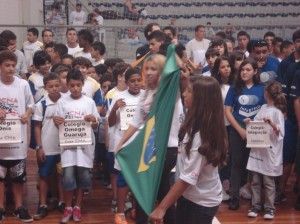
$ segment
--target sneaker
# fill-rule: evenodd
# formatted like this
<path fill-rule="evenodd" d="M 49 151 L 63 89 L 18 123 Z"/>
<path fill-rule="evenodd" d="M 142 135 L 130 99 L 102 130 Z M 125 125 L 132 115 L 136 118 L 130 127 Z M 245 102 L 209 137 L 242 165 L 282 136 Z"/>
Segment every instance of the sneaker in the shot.
<path fill-rule="evenodd" d="M 224 188 L 223 187 L 222 192 L 222 201 L 228 201 L 230 198 L 229 193 L 228 195 Z"/>
<path fill-rule="evenodd" d="M 280 193 L 276 195 L 275 200 L 275 204 L 281 204 L 279 203 L 283 202 L 287 201 L 287 199 L 284 193 Z"/>
<path fill-rule="evenodd" d="M 76 206 L 73 208 L 73 218 L 74 222 L 80 222 L 81 220 L 81 211 L 80 207 Z"/>
<path fill-rule="evenodd" d="M 33 220 L 33 219 L 29 214 L 27 209 L 23 207 L 21 207 L 17 208 L 14 212 L 14 215 L 23 222 L 27 223 L 28 222 L 32 222 Z"/>
<path fill-rule="evenodd" d="M 240 197 L 241 197 L 245 199 L 249 200 L 253 197 L 252 196 L 251 192 L 247 185 L 244 185 L 244 186 L 240 188 L 240 193 L 239 191 Z"/>
<path fill-rule="evenodd" d="M 72 207 L 66 207 L 64 210 L 63 216 L 61 220 L 61 224 L 62 222 L 63 224 L 68 222 L 72 217 L 72 213 L 73 211 Z"/>
<path fill-rule="evenodd" d="M 65 203 L 60 201 L 58 204 L 57 208 L 62 214 L 64 211 L 65 207 Z"/>
<path fill-rule="evenodd" d="M 125 214 L 123 213 L 116 213 L 115 216 L 114 222 L 115 220 L 114 224 L 128 224 L 128 222 L 126 220 Z"/>
<path fill-rule="evenodd" d="M 231 200 L 230 198 L 229 207 L 227 207 L 231 210 L 238 210 L 239 208 L 239 199 L 237 198 L 232 198 Z"/>
<path fill-rule="evenodd" d="M 299 195 L 294 206 L 295 210 L 296 210 L 300 211 L 300 197 Z"/>
<path fill-rule="evenodd" d="M 39 206 L 37 212 L 38 213 L 34 215 L 33 218 L 35 220 L 40 220 L 47 216 L 48 212 L 47 206 L 43 205 L 44 206 Z"/>
<path fill-rule="evenodd" d="M 270 210 L 266 211 L 263 217 L 265 218 L 263 219 L 270 220 L 274 219 L 274 211 L 273 210 Z"/>
<path fill-rule="evenodd" d="M 0 208 L 0 223 L 4 220 L 5 216 L 5 210 L 2 208 Z"/>
<path fill-rule="evenodd" d="M 251 208 L 248 212 L 247 216 L 252 218 L 256 218 L 258 214 L 259 210 L 253 207 L 254 208 Z"/>

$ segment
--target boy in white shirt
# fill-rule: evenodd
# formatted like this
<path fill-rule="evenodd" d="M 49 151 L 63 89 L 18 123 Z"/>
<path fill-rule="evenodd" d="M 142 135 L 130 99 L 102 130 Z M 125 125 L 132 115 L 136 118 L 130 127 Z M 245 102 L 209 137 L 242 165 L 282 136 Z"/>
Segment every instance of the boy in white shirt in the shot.
<path fill-rule="evenodd" d="M 78 31 L 78 40 L 80 48 L 82 48 L 82 50 L 75 53 L 74 55 L 75 59 L 77 57 L 84 57 L 90 60 L 92 60 L 91 51 L 92 45 L 94 41 L 94 38 L 92 34 L 89 30 L 85 29 Z"/>
<path fill-rule="evenodd" d="M 86 24 L 87 18 L 86 14 L 82 9 L 82 4 L 78 2 L 76 5 L 76 10 L 71 12 L 70 15 L 70 24 L 72 25 L 76 25 L 81 26 L 79 25 L 84 25 L 85 22 Z"/>
<path fill-rule="evenodd" d="M 75 28 L 68 28 L 66 32 L 66 43 L 67 41 L 66 45 L 68 48 L 68 54 L 72 55 L 73 56 L 78 52 L 82 50 L 83 49 L 79 47 L 77 35 L 77 30 L 76 32 Z"/>
<path fill-rule="evenodd" d="M 42 219 L 47 216 L 48 212 L 47 207 L 47 193 L 49 188 L 48 184 L 49 178 L 55 171 L 57 165 L 60 161 L 60 152 L 58 130 L 55 126 L 53 119 L 54 114 L 55 115 L 57 107 L 57 102 L 61 96 L 60 92 L 61 84 L 59 76 L 55 73 L 50 73 L 48 76 L 44 77 L 44 84 L 47 91 L 48 95 L 38 102 L 35 107 L 33 119 L 34 121 L 35 138 L 37 145 L 36 144 L 37 156 L 37 160 L 39 167 L 39 205 L 36 216 L 35 214 L 33 219 L 38 220 Z M 59 207 L 64 207 L 62 186 L 60 179 L 60 175 L 57 175 L 57 185 L 59 200 Z"/>
<path fill-rule="evenodd" d="M 61 220 L 61 223 L 67 223 L 72 217 L 75 222 L 81 221 L 81 204 L 83 197 L 83 190 L 91 188 L 91 175 L 92 177 L 91 170 L 93 167 L 94 151 L 95 141 L 93 133 L 91 133 L 92 139 L 92 145 L 61 147 L 61 160 L 63 171 L 63 181 L 64 197 L 66 204 L 64 214 Z M 90 98 L 82 94 L 82 90 L 84 82 L 84 77 L 78 69 L 72 69 L 67 76 L 67 83 L 70 93 L 71 94 L 62 98 L 58 101 L 58 107 L 56 113 L 57 117 L 54 117 L 54 121 L 57 126 L 62 125 L 65 121 L 65 119 L 80 120 L 84 120 L 91 123 L 91 128 L 97 128 L 99 119 L 100 118 L 94 101 Z M 72 201 L 74 193 L 76 193 L 74 203 L 75 205 L 72 209 Z"/>
<path fill-rule="evenodd" d="M 42 50 L 43 45 L 44 44 L 39 41 L 38 40 L 39 31 L 35 28 L 31 28 L 27 30 L 27 42 L 26 40 L 23 44 L 23 49 L 25 57 L 27 67 L 29 71 L 29 73 L 32 69 L 31 67 L 33 63 L 33 56 L 36 51 L 41 50 Z"/>
<path fill-rule="evenodd" d="M 26 180 L 26 162 L 28 146 L 27 133 L 27 124 L 31 116 L 33 104 L 34 104 L 32 95 L 30 91 L 30 87 L 26 81 L 15 76 L 15 70 L 17 59 L 13 53 L 9 51 L 2 51 L 0 54 L 0 121 L 4 127 L 6 121 L 14 123 L 18 120 L 20 121 L 20 136 L 23 142 L 17 143 L 0 143 L 0 223 L 4 218 L 4 180 L 8 175 L 12 183 L 12 189 L 14 196 L 15 208 L 14 215 L 22 221 L 25 222 L 32 222 L 33 220 L 28 211 L 23 205 L 23 187 Z M 5 132 L 4 130 L 0 135 L 1 137 Z"/>

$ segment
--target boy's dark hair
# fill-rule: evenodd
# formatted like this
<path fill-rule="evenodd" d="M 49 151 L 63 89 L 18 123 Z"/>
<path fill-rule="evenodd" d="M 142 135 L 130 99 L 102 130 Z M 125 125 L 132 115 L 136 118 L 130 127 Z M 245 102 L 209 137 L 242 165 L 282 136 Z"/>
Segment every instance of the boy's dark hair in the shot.
<path fill-rule="evenodd" d="M 253 52 L 253 50 L 257 47 L 267 47 L 268 45 L 266 41 L 264 40 L 254 40 L 252 41 L 251 42 L 251 46 L 252 44 L 251 51 L 249 52 Z"/>
<path fill-rule="evenodd" d="M 78 37 L 80 36 L 82 38 L 90 44 L 93 44 L 94 40 L 94 38 L 92 34 L 89 30 L 85 29 L 83 29 L 78 32 Z"/>
<path fill-rule="evenodd" d="M 57 52 L 61 59 L 62 59 L 63 56 L 68 53 L 68 49 L 66 45 L 61 43 L 57 43 L 55 44 L 54 45 L 54 52 Z"/>
<path fill-rule="evenodd" d="M 107 68 L 111 67 L 109 68 L 113 68 L 117 63 L 121 63 L 125 61 L 124 60 L 120 58 L 109 58 L 107 59 L 106 59 L 104 63 L 107 67 Z"/>
<path fill-rule="evenodd" d="M 239 31 L 237 34 L 237 38 L 241 36 L 246 36 L 250 41 L 250 35 L 245 31 Z"/>
<path fill-rule="evenodd" d="M 50 29 L 46 28 L 42 30 L 42 37 L 44 37 L 45 32 L 51 32 L 52 34 L 52 36 L 54 36 L 54 32 Z"/>
<path fill-rule="evenodd" d="M 26 31 L 29 33 L 30 31 L 33 35 L 38 37 L 39 36 L 39 32 L 37 28 L 33 27 L 34 28 L 30 28 Z"/>
<path fill-rule="evenodd" d="M 72 69 L 68 72 L 66 80 L 67 80 L 67 84 L 71 79 L 74 80 L 78 80 L 82 82 L 83 84 L 84 82 L 84 77 L 80 71 L 80 70 L 74 68 Z"/>
<path fill-rule="evenodd" d="M 7 47 L 8 47 L 8 43 L 6 39 L 5 39 L 0 36 L 0 51 L 7 50 L 8 50 Z"/>
<path fill-rule="evenodd" d="M 156 41 L 161 42 L 165 42 L 166 40 L 166 34 L 163 32 L 159 30 L 155 30 L 157 31 L 153 31 L 149 36 L 149 40 L 155 39 Z"/>
<path fill-rule="evenodd" d="M 71 31 L 75 31 L 77 33 L 76 29 L 72 27 L 68 28 L 67 28 L 66 32 L 66 36 L 68 32 Z"/>
<path fill-rule="evenodd" d="M 290 41 L 286 40 L 284 40 L 281 45 L 280 48 L 280 52 L 284 51 L 282 50 L 288 48 L 290 46 L 294 44 Z"/>
<path fill-rule="evenodd" d="M 113 71 L 112 72 L 114 81 L 117 83 L 118 77 L 118 76 L 123 75 L 124 75 L 125 71 L 131 66 L 128 64 L 123 62 L 121 63 L 117 63 L 113 69 Z"/>
<path fill-rule="evenodd" d="M 102 75 L 106 73 L 107 71 L 107 66 L 104 64 L 100 64 L 96 66 L 95 65 L 95 70 L 97 74 L 98 75 Z"/>
<path fill-rule="evenodd" d="M 282 43 L 283 41 L 284 40 L 280 37 L 275 37 L 273 41 L 272 42 L 273 47 L 274 46 L 278 43 Z"/>
<path fill-rule="evenodd" d="M 88 68 L 92 66 L 92 64 L 90 60 L 86 58 L 82 57 L 78 57 L 74 59 L 72 65 L 73 69 L 76 65 L 82 65 L 87 67 Z"/>
<path fill-rule="evenodd" d="M 8 50 L 4 50 L 0 52 L 0 63 L 1 65 L 4 61 L 8 60 L 12 61 L 17 62 L 17 58 L 15 54 L 12 52 Z"/>
<path fill-rule="evenodd" d="M 113 78 L 111 74 L 109 73 L 104 73 L 100 80 L 100 84 L 101 84 L 107 81 L 113 82 Z"/>
<path fill-rule="evenodd" d="M 176 36 L 177 32 L 175 28 L 171 26 L 167 26 L 163 28 L 163 31 L 168 30 L 170 30 L 173 36 Z"/>
<path fill-rule="evenodd" d="M 51 63 L 51 59 L 50 55 L 45 52 L 45 51 L 40 50 L 36 52 L 35 51 L 33 58 L 33 65 L 37 68 L 38 68 L 43 65 L 45 65 L 47 61 Z"/>
<path fill-rule="evenodd" d="M 44 49 L 44 50 L 48 48 L 54 48 L 54 44 L 55 46 L 54 42 L 52 42 L 45 44 Z"/>
<path fill-rule="evenodd" d="M 175 51 L 179 57 L 180 58 L 184 57 L 183 56 L 183 54 L 186 49 L 184 45 L 180 43 L 178 43 L 175 48 Z"/>
<path fill-rule="evenodd" d="M 220 31 L 218 32 L 214 35 L 218 38 L 216 39 L 224 39 L 222 40 L 226 39 L 227 36 L 225 32 L 224 31 Z"/>
<path fill-rule="evenodd" d="M 212 48 L 216 48 L 214 47 L 221 46 L 221 44 L 224 48 L 224 55 L 228 55 L 228 51 L 226 43 L 224 40 L 225 39 L 221 39 L 217 38 L 217 39 L 211 41 L 210 46 Z"/>
<path fill-rule="evenodd" d="M 209 57 L 213 57 L 217 56 L 218 58 L 219 54 L 218 50 L 217 50 L 213 48 L 208 48 L 208 49 L 205 54 L 205 58 L 207 59 Z"/>
<path fill-rule="evenodd" d="M 100 55 L 104 55 L 106 51 L 106 47 L 105 47 L 104 43 L 100 42 L 101 41 L 97 41 L 92 44 L 92 48 L 100 53 Z"/>
<path fill-rule="evenodd" d="M 263 37 L 264 39 L 268 36 L 274 37 L 274 39 L 276 35 L 271 31 L 269 31 L 265 33 Z"/>
<path fill-rule="evenodd" d="M 235 38 L 231 36 L 227 36 L 225 40 L 226 43 L 228 40 L 232 42 L 234 45 L 235 43 Z"/>
<path fill-rule="evenodd" d="M 144 34 L 145 38 L 149 41 L 150 39 L 149 38 L 149 34 L 150 36 L 149 32 L 153 32 L 152 31 L 153 26 L 159 26 L 159 24 L 154 22 L 155 23 L 150 23 L 145 26 L 144 30 Z"/>
<path fill-rule="evenodd" d="M 201 28 L 205 28 L 205 26 L 200 24 L 196 26 L 194 30 L 195 32 L 199 32 L 197 31 Z"/>
<path fill-rule="evenodd" d="M 134 68 L 130 67 L 125 71 L 125 80 L 128 81 L 132 75 L 136 74 L 140 75 L 140 70 L 138 68 Z"/>
<path fill-rule="evenodd" d="M 300 29 L 299 29 L 297 30 L 293 33 L 292 39 L 294 43 L 297 39 L 300 39 Z"/>
<path fill-rule="evenodd" d="M 67 65 L 61 64 L 59 64 L 54 71 L 54 72 L 58 74 L 58 75 L 63 72 L 68 72 L 72 69 Z"/>
<path fill-rule="evenodd" d="M 5 30 L 1 32 L 0 37 L 1 37 L 8 42 L 12 40 L 16 40 L 17 38 L 15 34 L 15 33 L 10 30 Z"/>
<path fill-rule="evenodd" d="M 45 87 L 47 83 L 52 80 L 60 80 L 58 74 L 54 72 L 50 72 L 47 76 L 44 76 L 43 81 Z"/>

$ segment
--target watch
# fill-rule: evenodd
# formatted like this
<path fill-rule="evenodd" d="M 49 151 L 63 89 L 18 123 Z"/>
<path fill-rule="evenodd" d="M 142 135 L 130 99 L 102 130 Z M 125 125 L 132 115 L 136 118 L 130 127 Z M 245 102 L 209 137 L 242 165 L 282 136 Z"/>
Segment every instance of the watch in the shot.
<path fill-rule="evenodd" d="M 35 149 L 38 150 L 42 148 L 42 146 L 40 145 L 36 145 Z"/>

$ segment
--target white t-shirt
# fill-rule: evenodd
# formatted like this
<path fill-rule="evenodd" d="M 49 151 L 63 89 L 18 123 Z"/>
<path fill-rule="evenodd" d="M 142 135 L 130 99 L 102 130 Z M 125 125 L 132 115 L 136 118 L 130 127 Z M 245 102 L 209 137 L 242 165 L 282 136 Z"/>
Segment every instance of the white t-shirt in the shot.
<path fill-rule="evenodd" d="M 26 62 L 27 68 L 30 67 L 33 63 L 33 57 L 35 52 L 39 50 L 42 50 L 43 44 L 41 42 L 37 41 L 33 43 L 27 41 L 23 43 L 23 49 Z"/>
<path fill-rule="evenodd" d="M 46 93 L 46 90 L 44 88 L 44 84 L 43 80 L 44 76 L 38 72 L 37 72 L 35 73 L 34 73 L 28 78 L 29 84 L 31 88 L 32 92 L 33 90 L 33 95 L 35 103 L 39 101 Z"/>
<path fill-rule="evenodd" d="M 142 95 L 134 116 L 135 118 L 130 124 L 134 127 L 139 128 L 144 124 L 148 114 L 149 113 L 157 90 L 146 90 Z M 167 147 L 178 147 L 179 140 L 178 139 L 178 135 L 180 127 L 184 119 L 184 115 L 182 102 L 179 93 L 178 95 L 175 104 L 172 120 L 171 126 L 168 143 Z"/>
<path fill-rule="evenodd" d="M 217 206 L 221 203 L 222 199 L 222 186 L 219 175 L 218 168 L 211 165 L 213 164 L 208 164 L 206 158 L 199 153 L 198 150 L 199 146 L 202 144 L 199 132 L 194 135 L 194 137 L 189 157 L 187 155 L 185 150 L 185 146 L 188 141 L 188 136 L 185 137 L 182 143 L 179 147 L 177 161 L 176 172 L 177 180 L 178 178 L 191 185 L 183 192 L 183 197 L 199 205 L 207 207 L 212 207 Z"/>
<path fill-rule="evenodd" d="M 94 60 L 96 59 L 92 59 L 91 61 L 93 66 L 96 66 L 100 64 L 104 64 L 105 60 L 102 58 L 101 60 L 97 61 Z"/>
<path fill-rule="evenodd" d="M 55 115 L 57 108 L 57 102 L 53 102 L 48 96 L 46 96 L 38 102 L 35 106 L 34 113 L 32 120 L 39 121 L 43 122 L 42 123 L 41 138 L 43 149 L 46 155 L 56 155 L 60 154 L 61 151 L 59 145 L 59 135 L 58 130 L 54 123 L 53 118 Z M 46 109 L 45 106 L 44 108 L 42 102 L 45 101 Z M 44 117 L 43 115 L 44 112 Z"/>
<path fill-rule="evenodd" d="M 78 52 L 82 51 L 83 49 L 79 47 L 79 44 L 77 44 L 77 46 L 73 48 L 72 48 L 67 45 L 68 50 L 68 54 L 73 56 L 74 57 L 76 56 L 74 55 Z"/>
<path fill-rule="evenodd" d="M 79 57 L 83 57 L 89 59 L 91 61 L 92 61 L 92 57 L 90 52 L 87 53 L 83 51 L 83 48 L 82 50 L 75 53 L 74 52 L 74 56 L 75 58 Z"/>
<path fill-rule="evenodd" d="M 247 165 L 247 169 L 256 172 L 260 173 L 267 176 L 281 176 L 283 171 L 283 149 L 284 127 L 284 116 L 282 112 L 278 109 L 273 106 L 269 106 L 264 104 L 253 120 L 263 120 L 263 118 L 269 118 L 273 123 L 277 125 L 277 127 L 280 131 L 278 137 L 273 130 L 270 125 L 271 133 L 270 137 L 271 139 L 271 148 L 253 148 L 251 149 Z"/>
<path fill-rule="evenodd" d="M 84 25 L 84 24 L 87 20 L 86 14 L 85 12 L 81 10 L 80 12 L 74 11 L 73 10 L 70 14 L 70 24 L 73 25 Z"/>
<path fill-rule="evenodd" d="M 201 40 L 203 41 L 199 41 L 194 38 L 195 39 L 190 40 L 186 45 L 186 50 L 188 58 L 192 58 L 194 57 L 193 55 L 193 51 L 198 50 L 202 50 L 206 51 L 208 49 L 210 42 L 210 40 L 206 39 Z"/>
<path fill-rule="evenodd" d="M 211 71 L 209 70 L 201 74 L 202 76 L 209 77 L 211 76 Z"/>
<path fill-rule="evenodd" d="M 28 72 L 25 58 L 24 54 L 19 50 L 15 50 L 14 54 L 18 57 L 17 58 L 16 73 L 19 75 L 20 74 L 24 74 Z"/>
<path fill-rule="evenodd" d="M 64 117 L 66 119 L 79 119 L 83 120 L 85 116 L 91 114 L 95 116 L 98 121 L 100 119 L 95 103 L 92 99 L 88 97 L 83 95 L 78 99 L 73 99 L 70 95 L 59 99 L 56 114 L 58 116 Z M 62 167 L 77 166 L 89 168 L 93 167 L 94 152 L 95 146 L 95 137 L 92 129 L 91 132 L 93 144 L 89 145 L 73 147 L 67 147 L 61 148 L 61 159 Z"/>
<path fill-rule="evenodd" d="M 29 84 L 24 80 L 14 76 L 14 81 L 9 85 L 3 84 L 0 79 L 0 108 L 6 112 L 6 118 L 19 118 L 26 113 L 27 108 L 33 108 L 34 102 L 30 89 Z M 23 141 L 22 143 L 14 144 L 0 144 L 0 159 L 5 160 L 15 160 L 24 159 L 27 157 L 28 143 L 27 131 L 28 127 L 26 124 L 21 124 L 21 138 Z"/>
<path fill-rule="evenodd" d="M 84 79 L 84 84 L 82 88 L 82 94 L 83 94 L 91 98 L 93 98 L 95 94 L 96 91 L 100 91 L 100 85 L 97 81 L 92 78 L 88 76 L 87 75 L 85 81 Z"/>
<path fill-rule="evenodd" d="M 225 100 L 227 93 L 230 87 L 230 85 L 226 84 L 222 84 L 221 87 L 221 91 L 222 95 L 223 103 L 224 104 Z M 229 126 L 230 124 L 225 115 L 224 113 L 224 116 L 225 126 Z M 225 104 L 224 106 L 224 110 L 225 108 Z"/>

